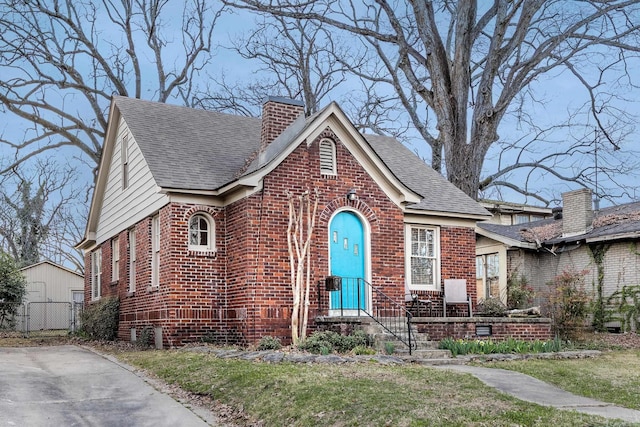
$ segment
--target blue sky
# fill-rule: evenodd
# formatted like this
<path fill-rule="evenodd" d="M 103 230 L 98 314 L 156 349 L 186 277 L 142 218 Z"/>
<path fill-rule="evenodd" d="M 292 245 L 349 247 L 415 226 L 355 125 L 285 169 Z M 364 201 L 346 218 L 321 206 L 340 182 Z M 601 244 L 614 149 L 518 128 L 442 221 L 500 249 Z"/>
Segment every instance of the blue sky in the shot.
<path fill-rule="evenodd" d="M 586 99 L 574 79 L 562 75 L 552 79 L 541 79 L 535 83 L 536 96 L 545 101 L 544 105 L 540 104 L 530 106 L 530 112 L 538 123 L 553 122 L 560 117 L 565 117 L 584 103 Z M 218 74 L 223 72 L 234 81 L 249 81 L 259 76 L 255 74 L 256 64 L 249 63 L 229 49 L 218 47 L 215 52 L 214 62 L 217 67 L 211 72 Z M 217 25 L 213 36 L 220 45 L 228 45 L 230 39 L 237 39 L 242 32 L 251 30 L 254 17 L 245 12 L 224 15 Z M 560 192 L 576 188 L 575 184 L 560 183 L 547 177 L 537 178 L 536 189 L 547 198 L 558 196 Z M 55 154 L 61 161 L 76 162 L 84 180 L 90 181 L 93 175 L 83 163 L 87 161 L 77 149 L 66 148 L 57 150 Z M 14 119 L 9 114 L 0 114 L 0 131 L 6 136 L 12 136 L 19 140 L 28 124 Z M 505 119 L 499 133 L 502 140 L 513 140 L 526 135 L 527 130 L 520 129 L 513 120 Z M 487 173 L 495 169 L 497 158 L 501 153 L 499 145 L 494 145 L 485 162 L 484 169 Z M 422 157 L 429 158 L 430 154 L 428 146 L 418 138 L 410 139 L 411 148 L 417 150 Z M 640 115 L 637 99 L 638 94 L 630 93 L 631 100 L 620 107 L 636 115 Z M 534 199 L 523 197 L 508 191 L 501 194 L 506 200 L 538 204 Z M 637 149 L 638 130 L 637 130 L 620 143 L 626 149 Z M 555 150 L 563 140 L 569 140 L 568 136 L 565 131 L 553 135 L 554 142 L 548 144 L 549 150 Z M 640 182 L 637 171 L 624 179 L 631 184 Z M 12 155 L 6 147 L 0 145 L 0 156 L 5 157 Z M 527 179 L 521 174 L 517 174 L 509 178 L 515 181 Z M 586 165 L 593 160 L 593 156 L 586 156 L 582 160 Z M 629 201 L 640 195 L 632 194 L 630 198 L 622 198 L 619 202 Z M 339 100 L 345 93 L 336 93 L 331 100 Z M 70 110 L 75 107 L 72 102 L 68 102 Z M 605 177 L 600 177 L 601 182 L 605 185 Z M 179 40 L 178 34 L 174 40 Z"/>

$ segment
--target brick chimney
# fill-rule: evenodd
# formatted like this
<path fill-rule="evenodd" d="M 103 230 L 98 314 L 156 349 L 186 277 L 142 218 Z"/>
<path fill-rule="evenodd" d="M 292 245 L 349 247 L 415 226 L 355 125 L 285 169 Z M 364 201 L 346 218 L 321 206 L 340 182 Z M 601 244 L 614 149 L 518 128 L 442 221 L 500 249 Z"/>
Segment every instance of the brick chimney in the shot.
<path fill-rule="evenodd" d="M 268 144 L 272 142 L 290 125 L 302 114 L 304 114 L 304 102 L 285 98 L 269 96 L 265 101 L 263 105 L 262 116 L 261 141 L 261 149 L 264 149 Z"/>
<path fill-rule="evenodd" d="M 563 237 L 571 237 L 586 233 L 592 229 L 592 223 L 594 215 L 592 205 L 592 193 L 590 189 L 583 188 L 583 189 L 567 192 L 562 194 L 563 202 L 563 212 L 562 216 L 563 220 Z"/>

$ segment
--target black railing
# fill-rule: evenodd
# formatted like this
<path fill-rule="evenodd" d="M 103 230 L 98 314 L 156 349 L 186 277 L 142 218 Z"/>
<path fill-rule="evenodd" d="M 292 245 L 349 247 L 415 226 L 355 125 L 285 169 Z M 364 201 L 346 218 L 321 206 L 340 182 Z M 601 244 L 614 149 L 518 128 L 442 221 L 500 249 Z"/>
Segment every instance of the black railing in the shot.
<path fill-rule="evenodd" d="M 347 314 L 353 316 L 365 315 L 371 318 L 385 330 L 407 346 L 410 354 L 416 347 L 416 341 L 411 326 L 412 315 L 405 307 L 404 302 L 399 302 L 390 297 L 380 290 L 361 278 L 354 278 L 331 276 L 323 282 L 318 282 L 318 308 L 324 306 L 322 299 L 329 293 L 329 302 L 331 310 L 335 312 L 339 311 L 341 316 Z"/>

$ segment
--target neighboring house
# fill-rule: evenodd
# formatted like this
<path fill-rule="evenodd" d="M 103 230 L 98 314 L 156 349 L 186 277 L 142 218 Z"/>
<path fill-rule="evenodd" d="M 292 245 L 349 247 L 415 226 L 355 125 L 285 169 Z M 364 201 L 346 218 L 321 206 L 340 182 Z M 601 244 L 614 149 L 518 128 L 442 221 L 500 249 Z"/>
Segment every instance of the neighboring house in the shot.
<path fill-rule="evenodd" d="M 499 298 L 506 303 L 507 265 L 506 249 L 503 242 L 485 238 L 481 234 L 477 237 L 476 250 L 476 283 L 478 300 L 489 297 Z M 483 224 L 517 225 L 552 217 L 554 211 L 550 208 L 485 199 L 479 203 L 492 214 L 492 218 Z"/>
<path fill-rule="evenodd" d="M 44 261 L 25 267 L 20 270 L 25 277 L 27 283 L 25 296 L 23 301 L 27 304 L 29 323 L 29 329 L 33 330 L 46 329 L 69 329 L 71 316 L 77 311 L 72 310 L 74 303 L 82 303 L 84 299 L 84 275 L 49 261 Z"/>
<path fill-rule="evenodd" d="M 603 294 L 605 298 L 625 287 L 640 285 L 640 202 L 609 207 L 594 211 L 591 191 L 586 189 L 563 193 L 563 209 L 552 218 L 529 223 L 509 226 L 487 223 L 479 223 L 477 229 L 477 251 L 493 249 L 499 261 L 498 279 L 500 292 L 505 291 L 508 277 L 515 275 L 524 276 L 537 293 L 535 304 L 540 304 L 550 281 L 566 270 L 587 271 L 585 282 L 587 289 L 595 295 L 599 282 L 599 269 L 600 265 Z M 599 264 L 594 255 L 603 252 L 603 258 Z"/>
<path fill-rule="evenodd" d="M 551 208 L 493 200 L 487 199 L 479 200 L 479 203 L 492 214 L 492 218 L 487 222 L 505 225 L 512 225 L 526 223 L 552 217 L 553 213 Z"/>
<path fill-rule="evenodd" d="M 86 252 L 85 301 L 88 305 L 108 295 L 120 298 L 120 339 L 135 339 L 143 328 L 152 327 L 165 345 L 177 345 L 207 337 L 243 344 L 255 342 L 265 335 L 290 339 L 291 294 L 289 254 L 287 249 L 288 193 L 296 196 L 308 191 L 318 194 L 319 202 L 310 254 L 311 280 L 314 284 L 331 275 L 361 278 L 397 301 L 404 302 L 406 292 L 424 295 L 442 306 L 441 289 L 444 279 L 466 279 L 469 293 L 475 297 L 475 221 L 487 219 L 490 214 L 393 138 L 361 135 L 334 102 L 311 117 L 304 117 L 302 103 L 273 97 L 264 103 L 262 118 L 243 117 L 121 97 L 113 97 L 105 140 L 85 236 L 78 246 Z M 378 303 L 368 295 L 360 302 L 330 300 L 313 286 L 309 319 L 321 314 L 319 305 L 330 305 L 329 315 L 353 315 Z"/>

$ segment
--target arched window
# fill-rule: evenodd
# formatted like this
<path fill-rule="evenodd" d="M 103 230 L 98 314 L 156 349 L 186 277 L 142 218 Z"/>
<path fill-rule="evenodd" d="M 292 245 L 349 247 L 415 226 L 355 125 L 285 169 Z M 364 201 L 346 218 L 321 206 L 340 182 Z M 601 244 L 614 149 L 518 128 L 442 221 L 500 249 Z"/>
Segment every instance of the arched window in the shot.
<path fill-rule="evenodd" d="M 189 249 L 194 250 L 215 250 L 215 224 L 212 218 L 202 213 L 199 213 L 192 216 L 189 221 Z"/>
<path fill-rule="evenodd" d="M 336 158 L 336 150 L 335 143 L 331 140 L 326 138 L 321 140 L 319 144 L 320 166 L 320 173 L 323 175 L 337 175 Z"/>

